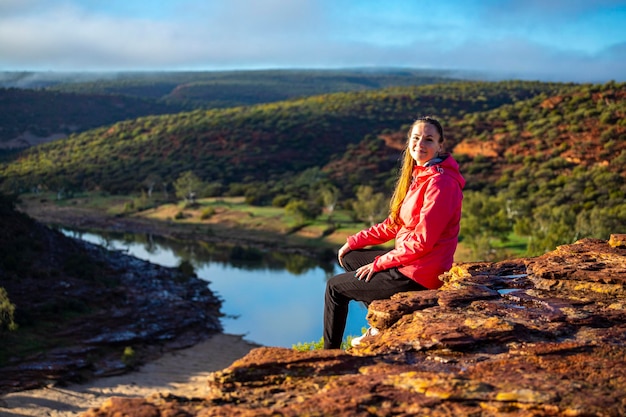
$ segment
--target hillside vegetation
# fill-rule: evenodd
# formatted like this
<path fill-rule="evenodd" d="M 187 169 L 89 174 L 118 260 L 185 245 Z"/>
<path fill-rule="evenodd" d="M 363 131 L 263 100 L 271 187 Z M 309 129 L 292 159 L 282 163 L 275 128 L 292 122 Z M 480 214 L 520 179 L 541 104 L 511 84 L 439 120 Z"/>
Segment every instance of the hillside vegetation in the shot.
<path fill-rule="evenodd" d="M 626 225 L 625 84 L 583 85 L 524 82 L 457 82 L 431 85 L 322 95 L 267 104 L 144 117 L 85 132 L 22 152 L 17 159 L 0 167 L 3 191 L 17 193 L 36 189 L 68 192 L 87 191 L 117 194 L 161 193 L 191 200 L 195 197 L 224 196 L 244 196 L 249 204 L 284 207 L 307 218 L 314 218 L 324 209 L 338 206 L 352 211 L 362 221 L 372 221 L 385 215 L 384 208 L 366 208 L 389 198 L 409 123 L 418 115 L 433 114 L 445 121 L 447 147 L 459 161 L 467 183 L 461 234 L 465 244 L 473 249 L 476 259 L 498 259 L 500 246 L 521 245 L 534 255 L 583 237 L 606 238 Z M 181 180 L 190 192 L 181 192 Z M 141 210 L 146 200 L 133 208 Z"/>
<path fill-rule="evenodd" d="M 159 182 L 172 183 L 184 172 L 191 170 L 205 182 L 213 183 L 223 192 L 232 188 L 235 183 L 251 184 L 264 188 L 276 186 L 284 188 L 279 182 L 292 182 L 294 175 L 309 169 L 320 168 L 344 154 L 349 146 L 359 144 L 366 135 L 377 135 L 386 131 L 401 129 L 419 114 L 437 114 L 446 119 L 498 107 L 545 92 L 555 92 L 564 86 L 554 84 L 532 83 L 481 83 L 475 82 L 386 89 L 366 92 L 338 93 L 276 103 L 226 109 L 202 110 L 168 115 L 144 117 L 93 130 L 24 151 L 17 160 L 2 167 L 3 187 L 6 191 L 27 190 L 37 186 L 52 189 L 101 190 L 113 193 L 126 193 L 143 189 L 146 178 L 160 178 Z M 353 184 L 345 184 L 340 180 L 337 186 L 348 192 Z"/>
<path fill-rule="evenodd" d="M 467 237 L 471 236 L 474 244 L 483 246 L 482 253 L 487 249 L 491 237 L 498 236 L 504 240 L 511 231 L 529 237 L 528 254 L 540 254 L 550 250 L 560 244 L 569 243 L 584 237 L 608 238 L 611 233 L 624 232 L 626 225 L 626 84 L 611 83 L 603 85 L 583 85 L 565 94 L 540 96 L 491 111 L 468 115 L 452 125 L 450 134 L 464 139 L 454 148 L 468 183 L 464 208 L 463 234 Z"/>
<path fill-rule="evenodd" d="M 50 141 L 52 136 L 65 136 L 123 120 L 128 120 L 147 115 L 174 113 L 181 111 L 181 107 L 135 97 L 105 94 L 89 94 L 67 93 L 55 91 L 31 90 L 9 88 L 0 90 L 0 149 L 13 148 L 24 148 L 42 141 Z"/>
<path fill-rule="evenodd" d="M 20 149 L 51 141 L 90 129 L 148 115 L 155 115 L 200 109 L 221 108 L 267 103 L 328 93 L 371 90 L 394 86 L 421 85 L 454 81 L 449 72 L 418 70 L 391 70 L 276 70 L 197 72 L 152 72 L 106 73 L 0 72 L 0 157 L 10 157 L 12 149 Z"/>

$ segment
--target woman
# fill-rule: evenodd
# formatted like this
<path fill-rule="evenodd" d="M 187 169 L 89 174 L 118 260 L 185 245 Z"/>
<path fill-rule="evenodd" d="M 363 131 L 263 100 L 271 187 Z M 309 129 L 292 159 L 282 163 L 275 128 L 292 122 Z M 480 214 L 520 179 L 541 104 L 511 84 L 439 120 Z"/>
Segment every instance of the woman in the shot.
<path fill-rule="evenodd" d="M 416 120 L 410 128 L 402 166 L 390 204 L 390 213 L 386 220 L 354 235 L 350 236 L 338 252 L 339 263 L 347 272 L 332 277 L 327 283 L 324 314 L 324 349 L 340 348 L 348 312 L 348 305 L 351 300 L 361 301 L 369 305 L 373 300 L 387 298 L 398 292 L 439 288 L 443 284 L 437 277 L 451 268 L 458 240 L 463 188 L 465 181 L 459 172 L 458 164 L 449 154 L 443 153 L 444 134 L 440 122 L 431 117 L 423 117 Z M 363 249 L 367 246 L 381 244 L 395 239 L 395 247 L 389 250 Z M 371 334 L 376 329 L 369 329 L 367 335 Z"/>

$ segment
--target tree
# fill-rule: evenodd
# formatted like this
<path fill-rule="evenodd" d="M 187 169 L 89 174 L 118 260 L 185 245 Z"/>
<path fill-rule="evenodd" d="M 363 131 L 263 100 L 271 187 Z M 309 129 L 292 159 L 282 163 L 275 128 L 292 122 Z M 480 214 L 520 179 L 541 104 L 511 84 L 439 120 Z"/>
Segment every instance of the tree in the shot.
<path fill-rule="evenodd" d="M 510 232 L 512 231 L 512 218 L 517 210 L 505 201 L 504 196 L 490 196 L 485 193 L 467 191 L 464 196 L 461 224 L 461 233 L 463 238 L 463 242 L 468 245 L 472 251 L 472 255 L 478 260 L 491 260 L 498 256 L 492 244 L 494 240 L 506 241 Z"/>
<path fill-rule="evenodd" d="M 289 214 L 295 216 L 299 224 L 303 224 L 309 220 L 313 220 L 320 214 L 314 205 L 310 204 L 303 200 L 291 200 L 285 207 L 285 211 Z"/>
<path fill-rule="evenodd" d="M 611 234 L 621 232 L 626 224 L 626 204 L 622 204 L 612 207 L 594 207 L 590 210 L 585 210 L 578 214 L 576 220 L 576 224 L 577 238 L 590 237 L 608 240 Z"/>
<path fill-rule="evenodd" d="M 167 181 L 163 180 L 162 182 L 162 186 L 165 200 L 169 200 L 169 195 L 168 188 L 169 184 Z"/>
<path fill-rule="evenodd" d="M 147 194 L 148 198 L 152 198 L 152 193 L 155 187 L 163 182 L 163 181 L 159 175 L 152 173 L 148 175 L 148 177 L 144 180 L 143 184 L 146 186 L 147 190 Z"/>
<path fill-rule="evenodd" d="M 330 223 L 332 216 L 337 202 L 339 198 L 340 192 L 338 188 L 331 184 L 329 184 L 321 189 L 320 191 L 324 207 L 328 214 L 328 219 Z"/>
<path fill-rule="evenodd" d="M 388 209 L 387 201 L 382 193 L 374 193 L 372 186 L 358 186 L 356 195 L 357 200 L 353 205 L 356 215 L 360 220 L 365 221 L 372 225 L 384 219 Z"/>
<path fill-rule="evenodd" d="M 570 207 L 564 206 L 559 206 L 553 207 L 549 205 L 543 205 L 536 208 L 533 212 L 533 219 L 529 243 L 528 244 L 528 254 L 532 256 L 541 255 L 555 248 L 560 245 L 572 243 L 578 239 L 578 233 L 576 229 L 576 221 L 577 215 Z"/>
<path fill-rule="evenodd" d="M 177 196 L 185 200 L 185 202 L 190 204 L 194 204 L 199 191 L 203 188 L 203 182 L 191 171 L 186 171 L 177 178 L 173 185 Z"/>

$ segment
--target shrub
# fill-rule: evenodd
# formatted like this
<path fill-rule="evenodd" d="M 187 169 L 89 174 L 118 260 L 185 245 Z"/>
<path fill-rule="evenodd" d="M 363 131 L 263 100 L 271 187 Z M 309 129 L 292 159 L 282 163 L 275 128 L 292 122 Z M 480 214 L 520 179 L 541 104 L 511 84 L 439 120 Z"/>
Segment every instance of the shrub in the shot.
<path fill-rule="evenodd" d="M 261 206 L 268 205 L 272 201 L 272 197 L 266 189 L 260 188 L 250 188 L 246 190 L 244 195 L 246 204 L 251 205 L 257 206 Z"/>
<path fill-rule="evenodd" d="M 308 203 L 302 200 L 291 200 L 285 207 L 285 211 L 289 214 L 294 216 L 299 224 L 303 223 L 310 220 L 314 220 L 321 212 L 321 208 Z"/>
<path fill-rule="evenodd" d="M 298 343 L 292 346 L 292 349 L 303 352 L 314 350 L 322 350 L 323 348 L 323 338 L 320 338 L 318 341 Z"/>
<path fill-rule="evenodd" d="M 122 361 L 127 367 L 131 368 L 135 367 L 138 363 L 138 358 L 135 351 L 132 347 L 126 346 L 122 354 Z"/>
<path fill-rule="evenodd" d="M 211 217 L 215 214 L 215 209 L 212 207 L 208 207 L 204 209 L 203 209 L 200 216 L 201 220 L 205 220 L 210 218 Z"/>
<path fill-rule="evenodd" d="M 134 211 L 135 209 L 135 205 L 133 201 L 129 201 L 129 202 L 124 203 L 123 212 L 126 213 L 130 213 Z"/>
<path fill-rule="evenodd" d="M 11 303 L 9 299 L 8 294 L 4 288 L 0 286 L 0 330 L 8 329 L 8 330 L 12 331 L 17 329 L 17 325 L 14 321 L 14 317 L 15 305 Z"/>
<path fill-rule="evenodd" d="M 272 206 L 275 207 L 285 207 L 289 202 L 291 198 L 291 196 L 281 194 L 276 196 L 275 196 L 272 201 Z"/>
<path fill-rule="evenodd" d="M 323 350 L 323 337 L 318 340 L 318 341 L 298 343 L 294 345 L 292 345 L 292 349 L 303 352 L 315 350 Z M 341 349 L 345 350 L 351 346 L 351 341 L 355 336 L 348 336 L 343 342 L 342 340 Z M 365 332 L 365 329 L 362 330 Z"/>
<path fill-rule="evenodd" d="M 221 196 L 223 191 L 224 187 L 220 182 L 214 182 L 210 183 L 207 183 L 202 192 L 202 195 L 206 197 L 214 197 Z"/>
<path fill-rule="evenodd" d="M 228 189 L 229 190 L 224 193 L 225 196 L 240 196 L 244 195 L 246 190 L 246 186 L 244 184 L 240 183 L 231 183 Z"/>
<path fill-rule="evenodd" d="M 190 261 L 186 260 L 182 260 L 178 266 L 177 268 L 180 273 L 186 276 L 195 276 L 196 274 L 195 269 L 193 265 Z"/>

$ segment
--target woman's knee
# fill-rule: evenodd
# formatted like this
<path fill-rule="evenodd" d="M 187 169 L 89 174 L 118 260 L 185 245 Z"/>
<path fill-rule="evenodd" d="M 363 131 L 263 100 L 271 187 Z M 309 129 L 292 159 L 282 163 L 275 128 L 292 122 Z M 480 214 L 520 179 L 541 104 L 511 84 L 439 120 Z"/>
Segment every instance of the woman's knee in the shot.
<path fill-rule="evenodd" d="M 343 261 L 346 271 L 350 272 L 354 271 L 360 267 L 371 263 L 379 256 L 387 252 L 387 250 L 367 249 L 360 249 L 358 250 L 350 251 L 344 256 Z"/>
<path fill-rule="evenodd" d="M 343 262 L 344 267 L 345 265 L 345 270 L 349 272 L 354 271 L 360 267 L 370 262 L 365 263 L 363 251 L 361 250 L 354 250 L 356 251 L 351 251 L 347 253 L 344 257 Z"/>
<path fill-rule="evenodd" d="M 344 300 L 349 298 L 348 292 L 349 284 L 351 273 L 343 273 L 334 276 L 329 279 L 326 284 L 326 298 L 331 299 L 337 301 Z"/>
<path fill-rule="evenodd" d="M 337 285 L 339 282 L 339 275 L 336 275 L 327 280 L 326 287 L 326 297 L 328 298 L 329 296 L 332 297 L 337 293 Z"/>

